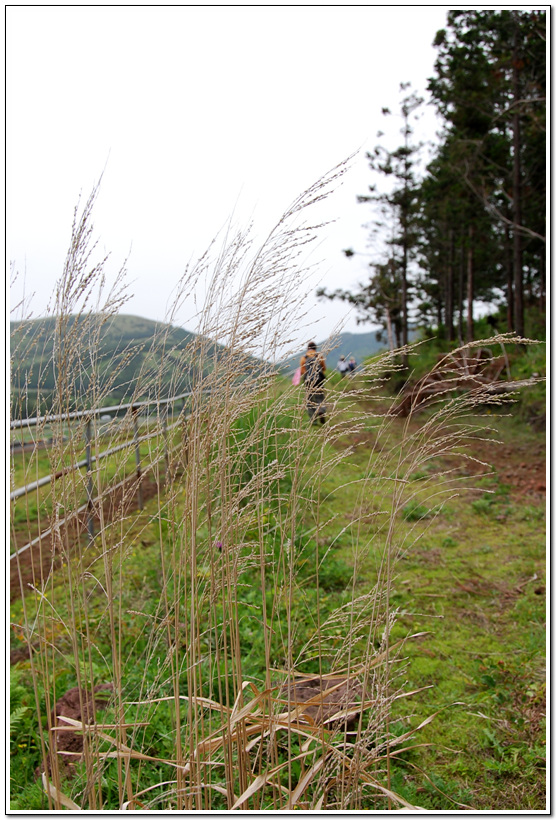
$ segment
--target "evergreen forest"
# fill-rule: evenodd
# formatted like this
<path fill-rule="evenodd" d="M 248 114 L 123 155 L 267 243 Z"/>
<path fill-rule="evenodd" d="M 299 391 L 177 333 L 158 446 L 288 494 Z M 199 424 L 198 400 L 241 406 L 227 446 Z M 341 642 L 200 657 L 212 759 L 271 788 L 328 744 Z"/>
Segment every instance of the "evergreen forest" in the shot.
<path fill-rule="evenodd" d="M 318 291 L 318 296 L 348 301 L 358 309 L 359 320 L 380 323 L 391 349 L 407 344 L 412 321 L 449 342 L 472 342 L 478 302 L 491 304 L 491 327 L 524 336 L 526 332 L 542 333 L 546 301 L 546 16 L 543 10 L 449 10 L 445 28 L 437 32 L 434 42 L 436 52 L 435 71 L 427 87 L 441 123 L 438 142 L 423 174 L 418 171 L 425 147 L 416 140 L 416 122 L 425 101 L 406 83 L 401 84 L 401 144 L 393 151 L 379 145 L 367 154 L 372 180 L 367 193 L 358 197 L 360 202 L 373 208 L 383 234 L 387 234 L 384 256 L 371 255 L 369 279 L 355 290 Z M 348 257 L 360 252 L 350 248 L 343 251 Z M 393 113 L 386 107 L 382 113 L 389 118 Z M 532 329 L 525 322 L 535 316 Z M 375 221 L 370 244 L 377 229 Z"/>

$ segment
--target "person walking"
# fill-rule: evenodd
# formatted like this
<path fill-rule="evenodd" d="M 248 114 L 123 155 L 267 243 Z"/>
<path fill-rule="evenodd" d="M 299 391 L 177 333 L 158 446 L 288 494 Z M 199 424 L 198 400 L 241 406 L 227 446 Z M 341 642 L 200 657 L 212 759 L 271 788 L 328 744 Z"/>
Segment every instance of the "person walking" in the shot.
<path fill-rule="evenodd" d="M 326 419 L 325 394 L 323 385 L 325 378 L 326 362 L 322 354 L 318 353 L 316 343 L 311 341 L 307 345 L 307 350 L 300 360 L 300 365 L 301 377 L 305 385 L 307 410 L 311 423 L 316 424 L 318 420 L 323 425 Z"/>
<path fill-rule="evenodd" d="M 349 370 L 349 363 L 345 360 L 345 356 L 341 355 L 337 365 L 337 368 L 340 373 L 340 376 L 343 378 Z"/>

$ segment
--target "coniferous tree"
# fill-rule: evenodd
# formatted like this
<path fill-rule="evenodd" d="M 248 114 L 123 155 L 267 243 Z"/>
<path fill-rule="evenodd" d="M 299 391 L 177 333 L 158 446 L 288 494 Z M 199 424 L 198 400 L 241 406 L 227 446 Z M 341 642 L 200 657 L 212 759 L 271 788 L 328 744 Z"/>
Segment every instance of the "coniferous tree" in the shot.
<path fill-rule="evenodd" d="M 490 217 L 502 267 L 505 271 L 504 286 L 508 308 L 508 318 L 521 335 L 524 331 L 524 303 L 523 294 L 524 248 L 528 253 L 528 274 L 532 283 L 538 280 L 538 286 L 531 288 L 531 296 L 539 298 L 544 291 L 544 217 L 544 187 L 537 172 L 545 167 L 543 139 L 545 96 L 544 14 L 535 12 L 468 10 L 448 12 L 447 28 L 438 32 L 435 43 L 439 51 L 435 77 L 431 78 L 429 88 L 440 112 L 446 120 L 445 140 L 459 147 L 460 154 L 454 168 L 474 196 L 477 206 L 482 206 Z M 508 240 L 510 236 L 512 277 L 508 278 Z M 534 186 L 524 184 L 526 179 L 535 178 Z"/>
<path fill-rule="evenodd" d="M 399 331 L 401 344 L 408 343 L 409 307 L 415 307 L 414 296 L 418 296 L 418 323 L 437 327 L 449 341 L 473 339 L 475 301 L 505 303 L 508 329 L 525 336 L 525 313 L 530 304 L 544 308 L 546 295 L 545 247 L 546 177 L 546 13 L 541 11 L 475 9 L 448 11 L 446 27 L 438 32 L 434 42 L 437 52 L 434 76 L 429 79 L 429 91 L 444 124 L 435 153 L 422 180 L 417 181 L 416 166 L 420 146 L 413 144 L 412 118 L 422 101 L 415 93 L 407 93 L 401 104 L 403 144 L 393 152 L 379 145 L 367 155 L 372 171 L 392 181 L 387 192 L 378 192 L 376 183 L 357 201 L 379 205 L 391 231 L 385 242 L 388 251 L 371 260 L 369 280 L 355 291 L 320 292 L 321 296 L 344 299 L 357 306 L 361 316 L 382 324 L 391 342 Z M 418 273 L 412 263 L 418 260 Z"/>
<path fill-rule="evenodd" d="M 332 299 L 341 299 L 357 306 L 360 313 L 359 321 L 375 321 L 380 323 L 387 333 L 390 349 L 395 335 L 397 347 L 407 345 L 409 336 L 409 304 L 411 296 L 410 264 L 416 253 L 417 242 L 418 186 L 415 168 L 421 146 L 412 142 L 414 115 L 423 101 L 415 92 L 409 91 L 410 83 L 402 83 L 400 89 L 404 94 L 400 107 L 403 143 L 396 149 L 392 151 L 380 145 L 367 154 L 371 170 L 392 182 L 388 191 L 378 193 L 376 183 L 369 186 L 370 193 L 356 197 L 360 203 L 374 203 L 378 205 L 392 230 L 386 242 L 388 250 L 385 262 L 377 260 L 370 265 L 372 272 L 367 283 L 359 285 L 359 290 L 352 292 L 341 290 L 330 292 L 322 289 L 317 292 L 317 296 Z M 383 114 L 390 115 L 390 110 L 384 107 Z M 407 365 L 407 358 L 404 353 L 403 360 Z"/>
<path fill-rule="evenodd" d="M 408 305 L 410 296 L 409 265 L 414 255 L 417 241 L 416 225 L 418 185 L 415 168 L 421 146 L 410 141 L 414 131 L 412 122 L 413 116 L 424 101 L 414 92 L 409 92 L 402 100 L 400 108 L 402 123 L 401 133 L 403 138 L 403 144 L 393 151 L 378 145 L 372 153 L 367 154 L 371 169 L 393 180 L 393 187 L 388 193 L 376 193 L 376 185 L 370 186 L 370 194 L 357 197 L 360 203 L 378 202 L 390 210 L 394 217 L 395 230 L 388 243 L 392 249 L 392 258 L 399 268 L 401 324 L 402 345 L 407 345 L 409 324 Z M 403 82 L 399 89 L 405 93 L 411 85 Z M 389 109 L 382 109 L 385 116 L 390 114 Z"/>
<path fill-rule="evenodd" d="M 373 322 L 379 324 L 385 332 L 390 350 L 401 347 L 403 338 L 401 290 L 401 270 L 392 256 L 387 263 L 370 265 L 372 271 L 367 282 L 359 283 L 357 291 L 347 291 L 340 288 L 330 293 L 324 289 L 316 290 L 319 298 L 337 299 L 347 302 L 356 308 L 357 316 L 357 323 Z M 343 252 L 349 257 L 353 256 L 355 252 L 351 249 Z"/>

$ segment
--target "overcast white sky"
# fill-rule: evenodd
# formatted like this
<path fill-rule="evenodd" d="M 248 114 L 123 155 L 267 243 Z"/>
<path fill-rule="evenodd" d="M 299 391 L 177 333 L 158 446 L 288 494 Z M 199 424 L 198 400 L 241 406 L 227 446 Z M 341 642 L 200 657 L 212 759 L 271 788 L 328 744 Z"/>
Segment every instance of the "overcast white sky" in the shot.
<path fill-rule="evenodd" d="M 377 145 L 377 131 L 385 130 L 393 146 L 398 145 L 400 121 L 381 115 L 383 106 L 399 109 L 399 83 L 408 81 L 425 97 L 427 78 L 433 74 L 435 32 L 445 25 L 447 6 L 264 7 L 111 6 L 10 6 L 6 20 L 7 212 L 8 259 L 20 273 L 12 297 L 12 306 L 20 299 L 23 282 L 33 316 L 43 315 L 62 269 L 70 234 L 73 211 L 81 191 L 86 197 L 105 167 L 94 223 L 101 247 L 111 252 L 114 272 L 131 248 L 128 268 L 133 296 L 122 312 L 164 320 L 171 291 L 188 261 L 199 256 L 232 214 L 241 223 L 252 219 L 261 235 L 274 223 L 297 195 L 353 152 L 360 151 L 341 189 L 334 194 L 327 207 L 336 224 L 325 231 L 316 254 L 322 261 L 314 282 L 309 282 L 307 300 L 315 305 L 315 338 L 324 339 L 347 309 L 341 303 L 317 302 L 313 295 L 319 279 L 327 288 L 352 287 L 365 277 L 366 258 L 345 259 L 342 248 L 368 249 L 364 224 L 371 213 L 354 199 L 372 182 L 364 152 Z M 431 108 L 421 121 L 423 138 L 433 138 L 437 124 Z M 354 332 L 368 331 L 349 314 L 344 329 Z M 185 314 L 178 323 L 188 326 Z"/>

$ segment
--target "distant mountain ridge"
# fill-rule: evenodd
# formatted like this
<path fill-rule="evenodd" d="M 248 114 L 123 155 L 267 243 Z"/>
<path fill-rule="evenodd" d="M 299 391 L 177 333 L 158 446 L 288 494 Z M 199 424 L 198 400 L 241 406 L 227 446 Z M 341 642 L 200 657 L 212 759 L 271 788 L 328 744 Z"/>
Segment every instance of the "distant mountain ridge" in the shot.
<path fill-rule="evenodd" d="M 95 391 L 104 405 L 112 405 L 151 398 L 153 392 L 161 398 L 189 391 L 194 380 L 211 372 L 214 360 L 226 348 L 194 333 L 172 325 L 132 315 L 118 315 L 107 317 L 104 323 L 100 314 L 66 317 L 65 335 L 68 347 L 68 366 L 72 383 L 72 400 L 81 410 L 84 401 L 89 402 L 91 387 L 91 356 L 95 361 Z M 54 349 L 57 318 L 52 317 L 10 323 L 11 349 L 11 404 L 13 418 L 27 417 L 50 410 L 59 370 L 53 363 L 60 356 Z M 260 361 L 251 357 L 254 367 L 260 366 Z M 198 357 L 202 343 L 202 362 Z M 96 344 L 90 345 L 92 335 Z"/>
<path fill-rule="evenodd" d="M 334 341 L 334 349 L 327 356 L 327 362 L 329 369 L 334 369 L 341 355 L 347 358 L 353 357 L 359 365 L 364 359 L 377 353 L 387 347 L 385 343 L 377 340 L 377 330 L 365 333 L 341 333 Z M 301 349 L 298 355 L 290 357 L 279 365 L 280 370 L 285 373 L 293 373 L 299 365 L 299 361 L 306 349 Z M 318 350 L 325 350 L 331 343 L 327 340 L 317 343 Z"/>
<path fill-rule="evenodd" d="M 226 348 L 179 327 L 133 315 L 120 314 L 108 317 L 104 323 L 100 314 L 66 317 L 66 337 L 82 348 L 69 354 L 75 376 L 71 401 L 77 409 L 83 409 L 84 399 L 88 405 L 91 382 L 91 354 L 95 358 L 96 394 L 104 405 L 113 405 L 152 398 L 152 392 L 162 398 L 188 391 L 195 380 L 211 372 L 214 361 Z M 50 411 L 58 373 L 53 363 L 58 356 L 54 349 L 56 324 L 55 316 L 10 323 L 11 349 L 11 368 L 10 381 L 12 418 L 23 418 Z M 319 342 L 318 347 L 325 350 L 330 370 L 334 369 L 340 356 L 354 357 L 357 363 L 385 348 L 385 344 L 377 340 L 377 331 L 364 333 L 341 333 L 334 340 L 334 349 L 328 354 L 329 341 Z M 291 374 L 298 366 L 305 349 L 277 365 L 280 373 Z M 90 349 L 86 322 L 91 323 L 96 343 Z M 261 360 L 249 357 L 255 370 L 262 366 Z M 203 352 L 202 361 L 197 357 L 201 341 Z"/>

